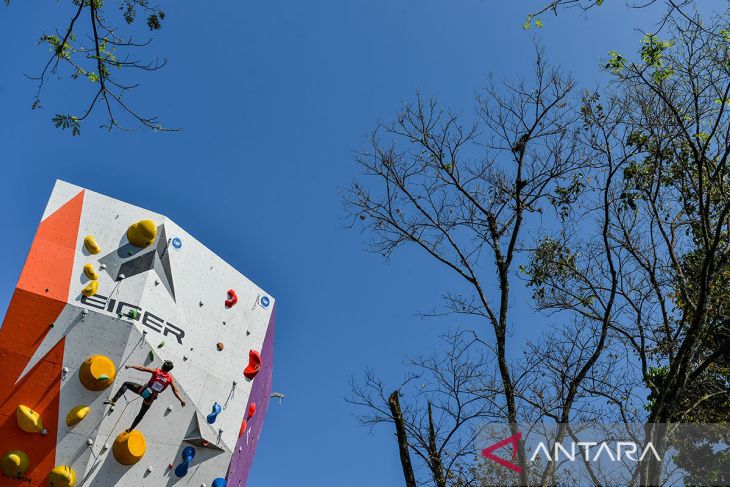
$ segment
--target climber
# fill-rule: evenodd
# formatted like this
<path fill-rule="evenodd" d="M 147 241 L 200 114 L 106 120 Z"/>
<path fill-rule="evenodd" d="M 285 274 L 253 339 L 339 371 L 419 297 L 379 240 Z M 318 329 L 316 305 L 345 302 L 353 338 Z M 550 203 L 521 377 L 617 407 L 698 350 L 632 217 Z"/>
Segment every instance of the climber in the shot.
<path fill-rule="evenodd" d="M 133 365 L 126 365 L 125 369 L 133 369 L 152 374 L 152 376 L 146 385 L 142 385 L 134 382 L 125 382 L 112 399 L 103 402 L 110 405 L 113 412 L 116 401 L 120 399 L 127 390 L 131 390 L 139 395 L 143 398 L 143 402 L 139 412 L 128 431 L 134 429 L 144 416 L 158 395 L 166 389 L 168 385 L 172 388 L 173 393 L 180 402 L 183 408 L 186 404 L 180 395 L 174 381 L 173 377 L 169 372 L 174 367 L 171 361 L 165 360 L 161 368 L 155 369 L 151 369 L 146 367 Z"/>

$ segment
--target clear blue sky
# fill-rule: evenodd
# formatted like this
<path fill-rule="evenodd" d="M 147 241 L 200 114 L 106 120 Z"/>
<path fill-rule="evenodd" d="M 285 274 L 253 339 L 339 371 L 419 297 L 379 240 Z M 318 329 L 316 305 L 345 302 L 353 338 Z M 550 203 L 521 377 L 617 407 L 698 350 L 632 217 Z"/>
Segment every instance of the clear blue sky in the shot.
<path fill-rule="evenodd" d="M 545 17 L 545 28 L 527 33 L 520 27 L 530 6 L 540 2 L 507 0 L 359 0 L 160 2 L 168 16 L 148 53 L 169 59 L 163 71 L 138 77 L 144 82 L 133 99 L 170 125 L 184 127 L 184 132 L 171 134 L 107 132 L 96 128 L 100 118 L 86 124 L 79 138 L 53 128 L 49 121 L 54 112 L 77 111 L 91 92 L 72 88 L 87 81 L 51 81 L 41 111 L 30 111 L 36 86 L 22 75 L 37 73 L 46 59 L 47 50 L 36 43 L 41 32 L 49 32 L 72 12 L 71 2 L 15 2 L 8 8 L 0 7 L 0 115 L 1 228 L 0 305 L 4 314 L 54 179 L 63 179 L 168 215 L 278 299 L 274 389 L 287 395 L 282 404 L 272 402 L 249 482 L 249 487 L 330 486 L 402 486 L 393 431 L 383 428 L 370 432 L 356 424 L 353 408 L 344 402 L 349 376 L 371 366 L 395 386 L 402 373 L 401 363 L 411 355 L 432 350 L 437 336 L 460 322 L 453 318 L 421 320 L 414 313 L 436 306 L 443 291 L 456 284 L 449 274 L 413 250 L 398 253 L 390 263 L 364 251 L 360 232 L 346 229 L 339 192 L 356 173 L 352 151 L 365 147 L 367 136 L 378 120 L 389 119 L 418 90 L 457 109 L 472 110 L 474 94 L 490 73 L 513 77 L 530 70 L 533 35 L 543 42 L 550 58 L 591 88 L 602 80 L 597 70 L 610 49 L 633 53 L 640 37 L 634 26 L 652 31 L 651 12 L 626 10 L 623 0 L 612 0 L 586 19 L 575 12 Z M 534 333 L 542 320 L 529 319 L 527 295 L 515 296 L 514 342 Z M 724 0 L 702 1 L 721 10 Z"/>

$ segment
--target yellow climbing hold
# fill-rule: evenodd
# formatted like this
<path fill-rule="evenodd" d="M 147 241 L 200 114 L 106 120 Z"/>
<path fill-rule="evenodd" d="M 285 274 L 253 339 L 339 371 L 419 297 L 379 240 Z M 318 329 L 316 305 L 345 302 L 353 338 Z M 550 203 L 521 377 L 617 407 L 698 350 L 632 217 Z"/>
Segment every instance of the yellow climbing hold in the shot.
<path fill-rule="evenodd" d="M 78 423 L 85 418 L 90 411 L 90 407 L 85 405 L 79 405 L 75 407 L 67 414 L 66 421 L 67 426 L 72 426 Z"/>
<path fill-rule="evenodd" d="M 48 482 L 50 487 L 74 487 L 76 483 L 76 473 L 71 467 L 64 465 L 58 466 L 53 469 L 48 476 Z"/>
<path fill-rule="evenodd" d="M 89 390 L 98 391 L 105 389 L 113 383 L 116 373 L 116 368 L 114 362 L 104 355 L 92 355 L 84 361 L 79 369 L 79 378 L 82 384 Z"/>
<path fill-rule="evenodd" d="M 128 432 L 126 431 L 118 435 L 114 442 L 112 450 L 115 458 L 121 465 L 132 465 L 137 463 L 144 456 L 146 449 L 146 442 L 143 434 L 137 430 L 132 430 Z"/>
<path fill-rule="evenodd" d="M 137 247 L 143 248 L 152 244 L 156 238 L 157 232 L 157 226 L 152 220 L 142 220 L 133 224 L 128 228 L 127 237 L 130 243 Z"/>
<path fill-rule="evenodd" d="M 84 266 L 83 270 L 85 275 L 91 280 L 97 280 L 99 276 L 93 265 L 89 263 Z"/>
<path fill-rule="evenodd" d="M 101 252 L 101 248 L 96 241 L 93 236 L 89 235 L 84 238 L 84 245 L 87 250 L 90 254 L 97 254 Z"/>
<path fill-rule="evenodd" d="M 43 423 L 38 413 L 25 405 L 19 405 L 16 410 L 16 417 L 18 425 L 23 431 L 31 433 L 39 433 L 43 428 Z"/>
<path fill-rule="evenodd" d="M 85 296 L 89 297 L 93 296 L 97 293 L 98 289 L 98 284 L 99 286 L 98 280 L 91 280 L 82 290 L 82 294 Z"/>
<path fill-rule="evenodd" d="M 1 461 L 1 467 L 4 475 L 10 477 L 17 477 L 23 474 L 28 470 L 29 464 L 29 458 L 26 453 L 20 450 L 12 450 L 4 454 Z"/>

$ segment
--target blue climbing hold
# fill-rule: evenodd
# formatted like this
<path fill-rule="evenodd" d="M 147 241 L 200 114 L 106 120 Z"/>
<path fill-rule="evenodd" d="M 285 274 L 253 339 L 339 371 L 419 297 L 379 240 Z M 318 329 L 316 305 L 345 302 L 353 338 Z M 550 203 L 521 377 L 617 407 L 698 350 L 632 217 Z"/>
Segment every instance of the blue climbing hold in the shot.
<path fill-rule="evenodd" d="M 183 462 L 175 468 L 175 475 L 180 478 L 181 478 L 187 475 L 190 464 L 195 455 L 195 449 L 192 447 L 187 447 L 182 451 L 182 456 Z"/>
<path fill-rule="evenodd" d="M 226 487 L 226 480 L 223 478 L 217 478 L 213 481 L 212 486 L 213 487 Z"/>
<path fill-rule="evenodd" d="M 207 421 L 210 425 L 211 424 L 215 423 L 216 420 L 221 411 L 221 407 L 217 402 L 213 404 L 212 411 L 207 417 Z"/>

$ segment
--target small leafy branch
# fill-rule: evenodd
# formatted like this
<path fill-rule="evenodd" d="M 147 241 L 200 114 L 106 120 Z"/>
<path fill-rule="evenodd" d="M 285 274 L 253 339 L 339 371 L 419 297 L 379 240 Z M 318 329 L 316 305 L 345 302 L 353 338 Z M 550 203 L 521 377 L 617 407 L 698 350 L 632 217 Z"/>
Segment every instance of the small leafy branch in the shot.
<path fill-rule="evenodd" d="M 47 79 L 64 69 L 70 71 L 70 77 L 75 80 L 82 79 L 92 84 L 94 88 L 89 104 L 78 114 L 56 113 L 51 120 L 55 126 L 63 130 L 67 129 L 75 136 L 80 134 L 82 123 L 90 118 L 91 114 L 100 109 L 107 120 L 101 124 L 101 128 L 129 130 L 140 127 L 145 127 L 158 131 L 172 131 L 179 130 L 164 127 L 155 116 L 146 116 L 134 109 L 126 98 L 127 93 L 139 85 L 120 80 L 122 72 L 129 70 L 156 71 L 165 65 L 166 61 L 143 62 L 132 58 L 130 52 L 137 48 L 149 46 L 150 40 L 139 43 L 131 37 L 125 37 L 117 33 L 119 29 L 109 21 L 107 15 L 109 8 L 104 0 L 70 0 L 75 12 L 63 30 L 40 36 L 39 43 L 48 47 L 51 55 L 39 75 L 29 77 L 39 83 L 31 109 L 42 109 L 41 98 Z M 150 5 L 149 0 L 119 0 L 118 7 L 124 22 L 129 25 L 135 23 L 138 12 L 143 12 L 146 17 L 146 24 L 150 31 L 160 30 L 166 13 L 157 6 Z M 132 122 L 132 126 L 124 125 L 119 117 Z"/>

